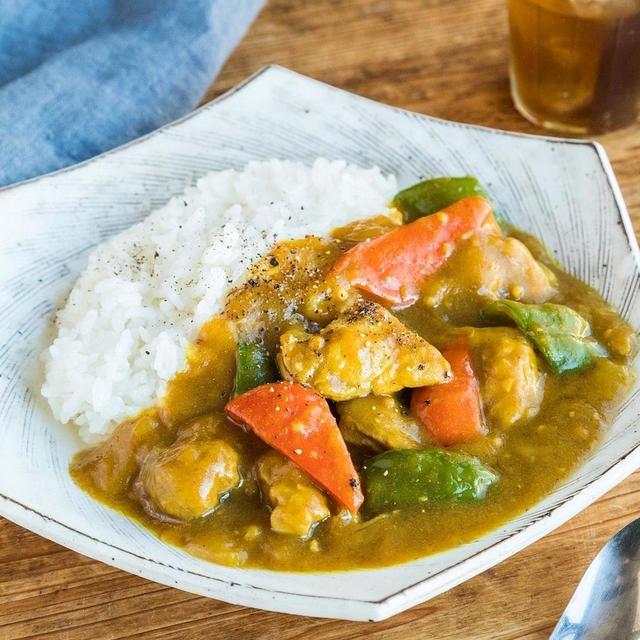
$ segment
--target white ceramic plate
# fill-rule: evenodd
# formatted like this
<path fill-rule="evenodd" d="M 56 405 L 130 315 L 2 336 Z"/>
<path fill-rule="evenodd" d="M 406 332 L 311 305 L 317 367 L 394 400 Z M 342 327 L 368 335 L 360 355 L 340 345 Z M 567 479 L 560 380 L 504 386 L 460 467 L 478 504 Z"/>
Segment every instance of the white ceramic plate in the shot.
<path fill-rule="evenodd" d="M 50 338 L 53 311 L 63 300 L 92 247 L 134 223 L 207 171 L 243 166 L 249 160 L 277 157 L 311 162 L 315 157 L 343 158 L 366 167 L 373 164 L 397 175 L 403 187 L 425 176 L 474 174 L 489 189 L 497 209 L 514 223 L 543 238 L 568 270 L 597 288 L 635 326 L 640 327 L 639 253 L 627 213 L 606 155 L 597 144 L 514 134 L 434 119 L 368 101 L 278 67 L 268 67 L 232 91 L 180 121 L 135 142 L 77 166 L 0 191 L 3 224 L 0 246 L 0 515 L 79 552 L 161 583 L 233 603 L 290 613 L 360 620 L 380 620 L 435 596 L 513 554 L 569 519 L 640 465 L 639 386 L 627 400 L 605 441 L 580 470 L 542 503 L 496 531 L 462 547 L 397 567 L 345 573 L 299 574 L 228 568 L 204 562 L 164 544 L 134 523 L 92 500 L 71 482 L 67 470 L 71 456 L 80 446 L 71 429 L 57 424 L 40 397 L 39 354 Z"/>

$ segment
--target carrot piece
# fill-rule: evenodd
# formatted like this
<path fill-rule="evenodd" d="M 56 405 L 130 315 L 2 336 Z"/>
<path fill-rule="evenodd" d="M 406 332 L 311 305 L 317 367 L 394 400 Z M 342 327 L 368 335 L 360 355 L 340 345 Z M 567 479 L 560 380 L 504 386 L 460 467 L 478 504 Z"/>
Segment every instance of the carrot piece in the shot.
<path fill-rule="evenodd" d="M 487 432 L 483 418 L 479 385 L 474 373 L 468 348 L 463 343 L 458 343 L 441 354 L 450 363 L 453 379 L 447 384 L 419 388 L 413 391 L 411 402 L 411 410 L 441 445 L 449 445 L 468 442 Z"/>
<path fill-rule="evenodd" d="M 437 213 L 426 216 L 392 230 L 376 238 L 360 243 L 345 253 L 335 264 L 330 275 L 342 275 L 351 285 L 368 293 L 374 297 L 395 307 L 406 307 L 418 299 L 420 286 L 424 280 L 438 270 L 450 254 L 455 244 L 469 234 L 484 228 L 496 234 L 500 232 L 492 212 L 492 205 L 482 197 L 472 196 L 458 201 Z"/>
<path fill-rule="evenodd" d="M 320 486 L 324 488 L 340 503 L 355 514 L 364 500 L 359 478 L 334 417 L 325 398 L 311 389 L 296 383 L 280 382 L 256 387 L 231 400 L 225 407 L 226 414 L 236 422 L 250 428 L 257 436 L 292 460 L 312 477 Z"/>

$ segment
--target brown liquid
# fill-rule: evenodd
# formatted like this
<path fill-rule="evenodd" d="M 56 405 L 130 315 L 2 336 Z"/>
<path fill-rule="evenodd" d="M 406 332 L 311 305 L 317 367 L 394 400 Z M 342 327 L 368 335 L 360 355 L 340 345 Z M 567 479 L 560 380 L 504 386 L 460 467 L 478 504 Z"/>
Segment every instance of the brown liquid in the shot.
<path fill-rule="evenodd" d="M 640 0 L 508 0 L 511 37 L 511 73 L 512 93 L 516 107 L 525 117 L 547 128 L 574 133 L 592 133 L 612 130 L 632 123 L 637 118 L 640 94 Z"/>

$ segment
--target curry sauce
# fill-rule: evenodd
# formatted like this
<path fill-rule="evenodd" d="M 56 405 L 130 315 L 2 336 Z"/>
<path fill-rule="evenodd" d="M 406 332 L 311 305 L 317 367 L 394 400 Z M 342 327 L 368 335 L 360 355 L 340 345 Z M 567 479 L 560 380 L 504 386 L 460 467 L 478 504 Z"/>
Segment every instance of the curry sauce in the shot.
<path fill-rule="evenodd" d="M 311 237 L 279 243 L 250 269 L 244 283 L 229 293 L 223 312 L 206 323 L 187 351 L 187 367 L 169 382 L 163 402 L 122 423 L 105 442 L 77 454 L 70 468 L 74 481 L 96 499 L 141 523 L 163 540 L 207 560 L 227 565 L 298 571 L 340 570 L 398 564 L 473 540 L 530 508 L 570 474 L 600 439 L 634 381 L 630 363 L 636 351 L 636 332 L 591 288 L 562 271 L 536 239 L 512 228 L 502 235 L 463 238 L 454 248 L 446 247 L 447 261 L 422 284 L 419 300 L 398 310 L 337 278 L 334 265 L 353 248 L 400 226 L 397 217 L 380 216 L 335 230 L 330 238 Z M 444 450 L 468 454 L 493 471 L 497 480 L 480 500 L 434 502 L 375 514 L 365 506 L 355 514 L 338 503 L 292 461 L 280 456 L 250 429 L 231 420 L 223 409 L 234 396 L 238 343 L 259 343 L 279 362 L 281 375 L 325 391 L 359 475 L 370 458 L 389 449 L 441 447 L 435 435 L 417 420 L 411 408 L 411 387 L 446 384 L 450 372 L 440 354 L 462 339 L 469 349 L 482 396 L 484 432 L 471 440 L 445 445 Z M 600 349 L 585 367 L 557 374 L 544 359 L 539 348 L 509 320 L 481 312 L 489 299 L 527 300 L 567 306 L 580 313 L 592 329 L 589 338 Z M 383 361 L 398 360 L 392 371 L 382 368 L 366 387 L 369 371 L 358 360 L 365 350 L 385 348 Z M 352 310 L 378 304 L 377 322 L 389 315 L 387 332 L 372 333 L 361 327 Z M 431 382 L 396 384 L 398 369 L 415 367 L 421 377 L 430 365 Z M 331 362 L 334 353 L 351 353 L 345 365 L 332 365 L 329 374 L 317 367 Z M 526 284 L 511 282 L 511 270 Z M 340 368 L 340 386 L 332 385 Z M 289 359 L 289 343 L 297 350 Z"/>

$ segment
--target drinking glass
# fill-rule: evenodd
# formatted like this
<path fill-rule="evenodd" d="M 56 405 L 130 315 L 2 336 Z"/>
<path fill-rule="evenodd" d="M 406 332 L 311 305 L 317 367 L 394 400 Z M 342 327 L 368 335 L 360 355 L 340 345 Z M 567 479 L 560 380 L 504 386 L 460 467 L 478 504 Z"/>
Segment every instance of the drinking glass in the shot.
<path fill-rule="evenodd" d="M 512 97 L 517 110 L 530 121 L 546 128 L 570 134 L 601 133 L 629 125 L 637 119 L 640 97 L 640 0 L 508 0 L 511 47 L 510 74 Z"/>

